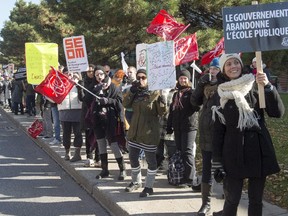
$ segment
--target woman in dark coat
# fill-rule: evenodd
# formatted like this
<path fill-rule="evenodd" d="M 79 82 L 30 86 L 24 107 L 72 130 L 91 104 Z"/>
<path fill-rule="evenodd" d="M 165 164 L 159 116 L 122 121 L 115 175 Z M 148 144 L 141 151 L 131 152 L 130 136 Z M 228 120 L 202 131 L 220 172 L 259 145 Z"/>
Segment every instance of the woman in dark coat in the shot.
<path fill-rule="evenodd" d="M 200 108 L 199 106 L 192 105 L 191 100 L 190 102 L 192 92 L 191 83 L 190 81 L 191 77 L 189 70 L 182 70 L 178 76 L 178 81 L 176 86 L 177 90 L 173 96 L 172 103 L 170 104 L 169 113 L 167 124 L 167 133 L 170 134 L 174 131 L 175 142 L 177 149 L 181 151 L 183 161 L 185 170 L 184 173 L 184 177 L 179 187 L 188 187 L 192 185 L 197 186 L 198 182 L 196 174 L 195 159 L 196 145 L 195 141 L 197 133 L 198 123 L 198 112 Z"/>
<path fill-rule="evenodd" d="M 259 104 L 258 95 L 253 74 L 243 74 L 243 64 L 238 54 L 223 54 L 220 59 L 220 68 L 222 72 L 222 83 L 218 87 L 217 94 L 220 99 L 220 107 L 214 107 L 215 119 L 213 141 L 213 157 L 212 170 L 216 172 L 226 175 L 224 179 L 224 186 L 225 202 L 223 212 L 213 214 L 216 215 L 233 216 L 237 214 L 237 209 L 241 196 L 244 179 L 248 178 L 248 195 L 249 199 L 248 216 L 262 216 L 262 200 L 266 176 L 279 172 L 279 167 L 276 158 L 274 149 L 270 135 L 265 125 L 264 110 L 259 108 Z M 257 73 L 256 78 L 256 83 L 264 86 L 264 90 L 266 105 L 265 111 L 269 117 L 273 117 L 280 118 L 284 113 L 284 106 L 280 97 L 276 89 L 269 82 L 265 73 Z"/>
<path fill-rule="evenodd" d="M 125 166 L 122 153 L 119 147 L 117 137 L 124 134 L 124 129 L 123 125 L 124 119 L 122 101 L 122 94 L 121 90 L 111 83 L 111 78 L 107 75 L 106 75 L 102 66 L 97 66 L 94 68 L 97 83 L 93 89 L 93 93 L 97 95 L 94 107 L 94 130 L 97 140 L 101 162 L 102 172 L 95 177 L 98 179 L 104 178 L 109 176 L 108 165 L 107 140 L 118 164 L 120 171 L 119 175 L 118 180 L 122 180 L 126 177 L 126 173 Z"/>

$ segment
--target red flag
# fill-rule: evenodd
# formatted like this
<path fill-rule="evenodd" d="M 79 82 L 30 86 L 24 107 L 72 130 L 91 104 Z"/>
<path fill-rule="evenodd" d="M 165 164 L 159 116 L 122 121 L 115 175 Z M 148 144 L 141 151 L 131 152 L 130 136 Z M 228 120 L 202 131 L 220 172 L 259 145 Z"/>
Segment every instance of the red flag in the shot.
<path fill-rule="evenodd" d="M 43 130 L 43 122 L 37 119 L 36 119 L 27 130 L 31 137 L 36 138 Z"/>
<path fill-rule="evenodd" d="M 203 56 L 201 60 L 201 65 L 209 64 L 215 57 L 219 57 L 224 51 L 224 36 L 217 44 L 214 48 L 205 54 Z"/>
<path fill-rule="evenodd" d="M 180 65 L 185 63 L 190 62 L 194 60 L 198 60 L 199 56 L 197 40 L 196 35 L 196 33 L 195 33 L 179 39 L 174 43 L 175 57 L 175 66 Z"/>
<path fill-rule="evenodd" d="M 51 67 L 51 69 L 45 79 L 37 86 L 36 85 L 35 91 L 45 96 L 56 103 L 59 104 L 62 102 L 73 87 L 74 86 L 74 82 L 72 81 L 65 75 Z"/>
<path fill-rule="evenodd" d="M 148 33 L 155 34 L 161 37 L 165 40 L 172 40 L 177 39 L 180 35 L 182 33 L 188 28 L 190 24 L 189 23 L 186 27 L 184 24 L 179 23 L 170 15 L 164 10 L 162 9 L 154 18 L 147 29 L 146 30 Z"/>

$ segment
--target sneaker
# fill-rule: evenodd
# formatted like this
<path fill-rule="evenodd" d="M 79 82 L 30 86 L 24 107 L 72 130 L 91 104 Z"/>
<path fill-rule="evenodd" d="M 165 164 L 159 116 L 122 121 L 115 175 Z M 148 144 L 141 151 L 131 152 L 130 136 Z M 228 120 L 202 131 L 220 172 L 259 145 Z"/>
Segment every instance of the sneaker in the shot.
<path fill-rule="evenodd" d="M 126 192 L 131 192 L 135 190 L 137 190 L 142 187 L 142 183 L 135 183 L 131 182 L 125 189 Z"/>
<path fill-rule="evenodd" d="M 153 193 L 153 188 L 151 188 L 145 187 L 143 191 L 139 194 L 139 197 L 147 197 L 151 195 L 153 195 L 154 191 Z"/>
<path fill-rule="evenodd" d="M 99 168 L 101 168 L 101 161 L 95 161 L 94 163 L 94 167 Z"/>
<path fill-rule="evenodd" d="M 50 145 L 56 145 L 61 143 L 62 142 L 56 139 L 52 140 L 54 141 L 49 142 Z"/>
<path fill-rule="evenodd" d="M 87 159 L 84 164 L 83 166 L 86 167 L 93 167 L 94 165 L 94 160 L 92 159 Z"/>

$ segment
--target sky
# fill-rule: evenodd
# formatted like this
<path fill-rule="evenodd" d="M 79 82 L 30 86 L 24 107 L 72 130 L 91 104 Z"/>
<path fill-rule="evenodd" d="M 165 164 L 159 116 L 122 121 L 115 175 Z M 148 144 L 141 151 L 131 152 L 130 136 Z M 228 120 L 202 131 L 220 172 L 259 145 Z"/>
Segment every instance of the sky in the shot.
<path fill-rule="evenodd" d="M 4 22 L 9 20 L 10 13 L 14 7 L 16 2 L 16 0 L 0 0 L 1 9 L 0 16 L 0 31 L 1 31 L 4 25 Z M 25 0 L 25 2 L 31 2 L 35 4 L 40 4 L 40 1 L 42 0 Z"/>

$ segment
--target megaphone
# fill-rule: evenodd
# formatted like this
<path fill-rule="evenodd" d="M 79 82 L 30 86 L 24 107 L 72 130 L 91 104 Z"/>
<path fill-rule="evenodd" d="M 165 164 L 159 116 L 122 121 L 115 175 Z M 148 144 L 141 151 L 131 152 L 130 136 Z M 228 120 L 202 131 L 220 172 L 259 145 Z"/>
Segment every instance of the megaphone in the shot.
<path fill-rule="evenodd" d="M 199 73 L 201 74 L 202 72 L 200 68 L 195 64 L 195 61 L 193 61 L 193 63 L 189 66 L 191 67 Z"/>

